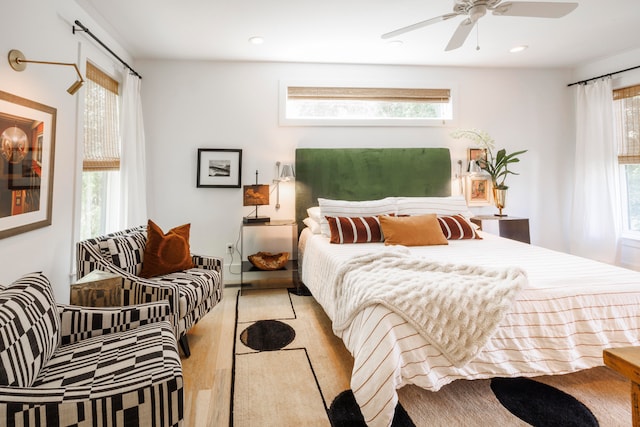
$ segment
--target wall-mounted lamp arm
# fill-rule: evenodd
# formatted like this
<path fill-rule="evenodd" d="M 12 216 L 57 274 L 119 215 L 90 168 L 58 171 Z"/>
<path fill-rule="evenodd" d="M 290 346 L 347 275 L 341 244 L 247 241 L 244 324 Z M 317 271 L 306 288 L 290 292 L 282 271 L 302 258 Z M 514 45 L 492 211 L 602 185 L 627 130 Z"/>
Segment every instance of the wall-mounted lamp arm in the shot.
<path fill-rule="evenodd" d="M 74 63 L 69 63 L 46 61 L 27 60 L 21 51 L 14 49 L 9 52 L 8 59 L 10 66 L 16 71 L 25 71 L 27 63 L 44 64 L 53 65 L 72 66 L 75 70 L 79 79 L 71 85 L 67 90 L 69 94 L 73 95 L 78 91 L 83 84 L 84 80 L 78 66 Z"/>

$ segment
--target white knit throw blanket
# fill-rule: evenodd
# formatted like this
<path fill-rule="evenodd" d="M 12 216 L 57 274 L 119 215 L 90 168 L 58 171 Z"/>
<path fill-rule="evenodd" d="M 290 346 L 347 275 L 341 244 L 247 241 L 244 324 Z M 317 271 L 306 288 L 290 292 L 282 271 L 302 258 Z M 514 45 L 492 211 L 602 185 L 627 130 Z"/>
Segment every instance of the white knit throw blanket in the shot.
<path fill-rule="evenodd" d="M 410 255 L 406 250 L 398 249 L 377 252 L 356 256 L 344 264 L 337 273 L 335 296 L 336 307 L 333 328 L 336 333 L 346 329 L 359 311 L 370 305 L 381 304 L 403 317 L 430 343 L 440 350 L 447 359 L 457 367 L 461 367 L 469 361 L 481 350 L 511 306 L 519 290 L 526 286 L 527 280 L 526 275 L 520 268 L 491 269 L 470 265 L 436 263 L 427 259 Z"/>

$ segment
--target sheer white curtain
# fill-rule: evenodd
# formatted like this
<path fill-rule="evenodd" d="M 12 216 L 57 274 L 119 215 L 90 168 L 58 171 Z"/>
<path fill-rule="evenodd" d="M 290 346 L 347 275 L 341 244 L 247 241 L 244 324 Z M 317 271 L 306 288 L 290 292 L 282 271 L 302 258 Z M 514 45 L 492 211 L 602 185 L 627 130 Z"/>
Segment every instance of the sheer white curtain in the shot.
<path fill-rule="evenodd" d="M 122 101 L 120 131 L 122 140 L 121 149 L 120 178 L 120 229 L 147 224 L 146 183 L 145 150 L 145 141 L 141 100 L 140 94 L 141 88 L 141 79 L 131 73 L 125 68 L 122 91 Z"/>
<path fill-rule="evenodd" d="M 619 220 L 617 151 L 614 136 L 612 83 L 610 78 L 590 84 L 576 86 L 576 133 L 575 172 L 570 249 L 574 254 L 614 264 L 617 258 Z"/>

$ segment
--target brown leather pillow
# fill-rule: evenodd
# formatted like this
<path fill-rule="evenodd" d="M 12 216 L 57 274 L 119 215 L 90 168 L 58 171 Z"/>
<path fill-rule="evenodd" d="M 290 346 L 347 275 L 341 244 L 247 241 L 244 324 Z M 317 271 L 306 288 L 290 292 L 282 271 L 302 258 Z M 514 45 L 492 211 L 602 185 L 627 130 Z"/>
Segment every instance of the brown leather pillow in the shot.
<path fill-rule="evenodd" d="M 385 245 L 423 246 L 436 245 L 448 245 L 448 242 L 439 224 L 436 214 L 428 214 L 424 215 L 395 217 L 397 216 L 379 216 L 381 226 L 385 239 Z"/>
<path fill-rule="evenodd" d="M 182 225 L 169 230 L 165 235 L 159 226 L 149 219 L 147 232 L 148 236 L 144 254 L 142 269 L 140 276 L 146 278 L 162 275 L 178 271 L 189 269 L 194 267 L 190 252 L 189 240 L 190 224 Z"/>

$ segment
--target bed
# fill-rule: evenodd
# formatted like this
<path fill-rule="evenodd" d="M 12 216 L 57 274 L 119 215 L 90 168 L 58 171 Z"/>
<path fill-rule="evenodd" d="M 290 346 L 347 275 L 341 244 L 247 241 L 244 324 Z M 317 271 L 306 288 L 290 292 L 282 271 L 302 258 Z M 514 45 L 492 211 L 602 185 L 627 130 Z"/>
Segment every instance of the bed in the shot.
<path fill-rule="evenodd" d="M 334 323 L 334 330 L 354 357 L 351 386 L 368 426 L 390 426 L 397 402 L 396 389 L 410 383 L 434 392 L 454 380 L 565 374 L 602 365 L 602 349 L 612 347 L 639 345 L 640 317 L 640 273 L 476 231 L 481 239 L 448 240 L 447 245 L 421 246 L 386 246 L 381 242 L 350 244 L 336 244 L 312 227 L 301 225 L 299 244 L 300 278 Z M 395 257 L 414 263 L 465 267 L 490 272 L 520 272 L 518 279 L 523 279 L 509 304 L 479 347 L 462 358 L 452 358 L 448 348 L 417 328 L 415 323 L 383 302 L 361 304 L 345 319 L 344 308 L 352 294 L 345 291 L 361 282 L 363 289 L 372 287 L 377 273 L 367 276 L 349 269 L 363 260 L 372 260 L 370 265 L 388 262 Z M 451 160 L 447 149 L 297 149 L 296 154 L 296 216 L 301 223 L 308 215 L 307 208 L 318 205 L 318 199 L 362 201 L 386 200 L 395 204 L 394 213 L 399 214 L 398 200 L 418 200 L 422 203 L 450 199 Z M 461 297 L 458 315 L 465 312 L 467 303 L 471 308 L 474 297 L 468 300 Z M 358 208 L 350 212 L 356 217 Z M 432 310 L 425 303 L 425 311 Z"/>

